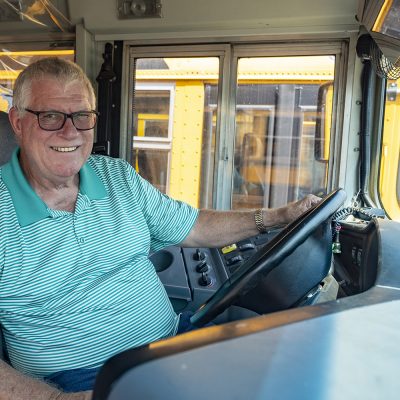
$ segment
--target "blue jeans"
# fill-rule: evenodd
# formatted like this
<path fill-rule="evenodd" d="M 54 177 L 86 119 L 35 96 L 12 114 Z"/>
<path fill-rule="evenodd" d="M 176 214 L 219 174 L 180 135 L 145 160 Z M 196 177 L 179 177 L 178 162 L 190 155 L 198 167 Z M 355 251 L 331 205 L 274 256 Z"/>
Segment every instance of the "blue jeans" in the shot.
<path fill-rule="evenodd" d="M 100 367 L 96 368 L 80 368 L 56 372 L 44 378 L 46 381 L 58 387 L 65 392 L 77 392 L 81 391 L 92 390 L 94 385 L 95 379 Z M 190 317 L 194 314 L 191 312 L 181 312 L 177 333 L 178 334 L 188 332 L 199 328 L 190 323 Z M 209 323 L 204 326 L 211 326 L 215 324 Z"/>

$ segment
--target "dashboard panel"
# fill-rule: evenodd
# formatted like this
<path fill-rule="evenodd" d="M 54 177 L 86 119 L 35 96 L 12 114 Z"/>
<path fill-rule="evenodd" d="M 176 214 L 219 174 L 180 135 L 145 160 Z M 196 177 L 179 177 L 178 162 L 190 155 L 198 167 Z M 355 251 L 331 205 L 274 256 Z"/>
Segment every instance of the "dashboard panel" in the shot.
<path fill-rule="evenodd" d="M 150 256 L 160 278 L 177 312 L 185 310 L 195 310 L 214 294 L 219 287 L 252 256 L 265 245 L 278 233 L 280 229 L 275 229 L 270 231 L 227 246 L 223 248 L 183 248 L 176 246 L 166 248 Z M 334 254 L 332 266 L 333 276 L 339 284 L 339 290 L 338 297 L 345 297 L 364 292 L 374 285 L 376 279 L 378 266 L 378 249 L 379 245 L 377 223 L 375 219 L 368 221 L 341 221 L 340 240 L 340 252 Z M 264 284 L 250 295 L 243 299 L 239 299 L 238 305 L 258 312 L 259 307 L 256 303 L 267 301 L 271 303 L 271 308 L 263 304 L 263 312 L 277 311 L 277 307 L 274 303 L 276 298 L 288 309 L 291 305 L 284 302 L 285 292 L 290 293 L 292 289 L 291 284 L 286 277 L 287 273 L 294 275 L 296 280 L 307 279 L 309 273 L 315 269 L 317 275 L 319 267 L 308 266 L 311 264 L 318 264 L 323 257 L 322 251 L 319 247 L 319 243 L 324 236 L 327 240 L 326 229 L 319 230 L 282 263 L 286 265 L 280 269 L 284 272 L 273 271 L 269 274 L 276 275 L 272 284 Z M 295 268 L 300 271 L 294 273 Z"/>
<path fill-rule="evenodd" d="M 221 248 L 184 248 L 177 246 L 171 246 L 151 255 L 150 259 L 154 264 L 159 277 L 163 284 L 176 310 L 180 311 L 188 307 L 193 310 L 197 308 L 206 300 L 252 255 L 278 233 L 278 228 L 255 236 L 231 245 Z"/>
<path fill-rule="evenodd" d="M 178 246 L 167 248 L 150 256 L 153 263 L 177 313 L 186 310 L 195 311 L 207 300 L 211 297 L 224 282 L 232 276 L 241 274 L 241 267 L 246 268 L 259 257 L 259 251 L 270 242 L 281 229 L 274 229 L 263 234 L 260 234 L 222 248 L 182 248 Z M 323 224 L 268 274 L 259 274 L 257 285 L 249 292 L 237 299 L 235 305 L 257 313 L 267 313 L 289 308 L 298 303 L 304 303 L 311 304 L 313 300 L 321 291 L 321 283 L 330 271 L 331 257 L 332 236 L 329 222 Z"/>

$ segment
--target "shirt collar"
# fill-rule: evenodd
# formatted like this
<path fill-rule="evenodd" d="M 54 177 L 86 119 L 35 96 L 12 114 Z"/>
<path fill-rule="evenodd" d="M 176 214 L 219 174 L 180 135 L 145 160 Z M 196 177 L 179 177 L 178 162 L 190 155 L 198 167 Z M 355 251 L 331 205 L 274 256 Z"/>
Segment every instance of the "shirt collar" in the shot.
<path fill-rule="evenodd" d="M 26 226 L 51 216 L 50 212 L 47 206 L 31 187 L 24 174 L 20 166 L 18 158 L 19 154 L 19 148 L 14 150 L 10 161 L 2 167 L 2 179 L 9 191 L 15 208 L 20 226 Z M 80 177 L 80 193 L 85 195 L 91 200 L 95 200 L 107 197 L 107 192 L 104 185 L 90 164 L 86 162 L 81 169 L 79 173 Z"/>

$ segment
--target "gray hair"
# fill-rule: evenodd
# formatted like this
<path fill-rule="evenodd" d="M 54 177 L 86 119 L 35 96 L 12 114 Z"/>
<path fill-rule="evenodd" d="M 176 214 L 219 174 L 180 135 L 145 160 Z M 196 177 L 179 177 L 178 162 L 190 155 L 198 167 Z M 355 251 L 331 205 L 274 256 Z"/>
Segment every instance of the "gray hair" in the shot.
<path fill-rule="evenodd" d="M 31 64 L 25 69 L 20 74 L 15 81 L 13 97 L 13 106 L 20 110 L 22 110 L 29 105 L 31 94 L 31 83 L 36 80 L 47 78 L 54 78 L 69 83 L 76 80 L 80 81 L 86 89 L 91 107 L 94 109 L 96 104 L 96 99 L 93 87 L 83 70 L 75 63 L 71 61 L 55 57 L 48 57 L 39 60 Z"/>

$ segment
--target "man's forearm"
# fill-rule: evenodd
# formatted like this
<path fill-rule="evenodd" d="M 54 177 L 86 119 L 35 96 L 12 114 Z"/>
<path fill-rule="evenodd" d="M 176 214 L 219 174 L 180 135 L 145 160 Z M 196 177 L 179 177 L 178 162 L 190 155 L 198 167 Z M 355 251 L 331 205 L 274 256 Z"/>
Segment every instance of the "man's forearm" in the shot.
<path fill-rule="evenodd" d="M 0 400 L 91 400 L 91 392 L 73 393 L 69 394 L 63 393 L 40 380 L 28 377 L 17 371 L 4 362 L 0 360 Z"/>
<path fill-rule="evenodd" d="M 230 211 L 201 210 L 197 221 L 194 228 L 182 244 L 183 247 L 221 247 L 241 240 L 254 235 L 258 233 L 254 219 L 254 212 L 248 211 Z"/>
<path fill-rule="evenodd" d="M 259 233 L 255 221 L 255 210 L 229 211 L 201 210 L 197 222 L 188 236 L 181 244 L 184 247 L 221 247 L 244 239 L 250 237 Z M 263 225 L 269 227 L 286 224 L 294 220 L 311 207 L 319 202 L 320 198 L 312 195 L 308 195 L 303 199 L 279 208 L 269 209 L 263 209 L 262 214 Z"/>

